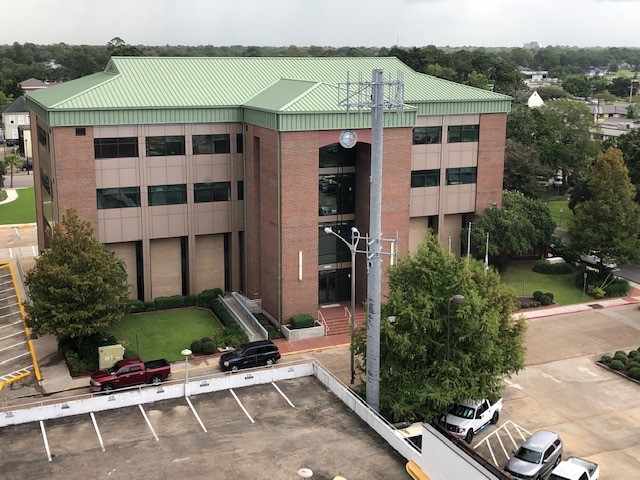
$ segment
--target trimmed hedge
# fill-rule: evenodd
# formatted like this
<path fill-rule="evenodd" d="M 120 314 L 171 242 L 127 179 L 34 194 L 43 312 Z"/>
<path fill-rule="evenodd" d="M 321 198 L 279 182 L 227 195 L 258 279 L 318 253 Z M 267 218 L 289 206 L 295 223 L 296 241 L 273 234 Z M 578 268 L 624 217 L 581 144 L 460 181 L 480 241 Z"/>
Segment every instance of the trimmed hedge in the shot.
<path fill-rule="evenodd" d="M 315 319 L 309 314 L 299 314 L 291 316 L 291 322 L 288 328 L 294 329 L 309 328 L 315 326 Z"/>
<path fill-rule="evenodd" d="M 547 306 L 551 304 L 552 302 L 552 300 L 548 295 L 544 294 L 540 297 L 540 300 L 539 300 L 542 306 Z"/>
<path fill-rule="evenodd" d="M 91 335 L 82 337 L 73 337 L 67 336 L 61 337 L 58 341 L 58 350 L 64 357 L 72 375 L 77 375 L 97 370 L 99 365 L 98 356 L 98 348 L 102 346 L 117 344 L 118 342 L 116 338 L 109 334 L 104 334 L 96 333 Z"/>
<path fill-rule="evenodd" d="M 632 379 L 640 381 L 640 349 L 636 350 L 631 350 L 628 354 L 624 351 L 620 350 L 616 351 L 612 357 L 608 355 L 604 355 L 600 358 L 600 362 L 604 365 L 627 376 Z"/>
<path fill-rule="evenodd" d="M 543 292 L 538 290 L 533 292 L 533 297 L 536 301 L 540 301 L 540 297 L 545 293 Z"/>
<path fill-rule="evenodd" d="M 271 340 L 278 338 L 282 338 L 283 336 L 282 332 L 274 325 L 271 322 L 263 313 L 257 313 L 253 315 L 258 321 L 267 331 L 268 335 L 268 339 Z"/>
<path fill-rule="evenodd" d="M 615 359 L 613 360 L 612 360 L 609 366 L 612 369 L 616 371 L 620 371 L 624 370 L 625 365 L 619 360 Z"/>
<path fill-rule="evenodd" d="M 537 260 L 532 270 L 538 273 L 556 275 L 568 274 L 573 271 L 573 267 L 568 263 L 560 263 L 554 264 L 550 263 L 545 260 Z"/>

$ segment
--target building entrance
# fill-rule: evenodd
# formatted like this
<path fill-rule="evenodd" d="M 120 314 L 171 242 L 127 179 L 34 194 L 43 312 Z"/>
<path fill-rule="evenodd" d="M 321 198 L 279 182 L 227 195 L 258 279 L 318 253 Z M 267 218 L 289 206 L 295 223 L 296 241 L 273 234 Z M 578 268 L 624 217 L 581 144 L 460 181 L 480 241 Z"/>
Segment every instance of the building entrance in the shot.
<path fill-rule="evenodd" d="M 339 269 L 335 270 L 319 271 L 319 297 L 318 301 L 320 304 L 336 302 L 349 300 L 351 297 L 350 269 Z"/>

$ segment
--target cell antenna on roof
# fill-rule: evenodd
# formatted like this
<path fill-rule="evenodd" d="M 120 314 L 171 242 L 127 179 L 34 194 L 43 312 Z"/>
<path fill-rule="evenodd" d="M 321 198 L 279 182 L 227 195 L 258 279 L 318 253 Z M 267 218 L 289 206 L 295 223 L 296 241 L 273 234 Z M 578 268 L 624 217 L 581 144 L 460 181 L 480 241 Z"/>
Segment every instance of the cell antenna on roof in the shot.
<path fill-rule="evenodd" d="M 397 80 L 385 79 L 383 69 L 373 69 L 371 81 L 364 81 L 360 72 L 358 82 L 351 82 L 349 72 L 347 72 L 346 82 L 338 84 L 338 90 L 345 95 L 339 99 L 339 106 L 346 107 L 348 113 L 353 106 L 361 113 L 366 108 L 371 110 L 372 125 L 371 132 L 370 215 L 369 237 L 367 239 L 367 319 L 366 372 L 367 376 L 366 389 L 366 401 L 372 409 L 379 411 L 380 383 L 380 325 L 382 273 L 382 242 L 389 239 L 382 239 L 381 216 L 382 184 L 382 166 L 384 111 L 394 109 L 398 115 L 403 113 L 404 99 L 404 86 L 402 72 L 398 72 Z M 391 253 L 383 253 L 395 256 L 393 247 Z"/>

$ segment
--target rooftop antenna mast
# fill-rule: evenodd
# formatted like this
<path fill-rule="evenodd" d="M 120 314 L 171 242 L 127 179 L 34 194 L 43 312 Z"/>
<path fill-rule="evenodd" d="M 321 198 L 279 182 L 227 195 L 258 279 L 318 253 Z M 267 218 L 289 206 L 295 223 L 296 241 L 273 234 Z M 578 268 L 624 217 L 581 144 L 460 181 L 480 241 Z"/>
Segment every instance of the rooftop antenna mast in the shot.
<path fill-rule="evenodd" d="M 371 109 L 372 125 L 370 191 L 370 217 L 369 236 L 367 242 L 367 303 L 366 384 L 366 400 L 369 406 L 377 412 L 379 408 L 380 388 L 380 325 L 382 274 L 382 237 L 381 214 L 382 192 L 382 166 L 384 111 L 394 109 L 400 116 L 403 112 L 404 102 L 404 84 L 402 72 L 398 71 L 396 81 L 385 77 L 382 69 L 373 69 L 371 81 L 364 81 L 360 73 L 358 81 L 351 81 L 348 71 L 346 81 L 338 84 L 340 93 L 339 106 L 346 107 L 348 113 L 355 107 L 361 114 L 364 109 Z"/>

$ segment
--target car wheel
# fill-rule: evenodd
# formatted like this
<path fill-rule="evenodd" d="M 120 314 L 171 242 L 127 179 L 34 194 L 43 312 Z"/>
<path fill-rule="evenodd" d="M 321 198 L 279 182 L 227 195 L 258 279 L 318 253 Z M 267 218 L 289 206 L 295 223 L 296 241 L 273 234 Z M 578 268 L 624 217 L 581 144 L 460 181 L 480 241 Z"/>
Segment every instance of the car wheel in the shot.
<path fill-rule="evenodd" d="M 112 385 L 108 384 L 103 386 L 102 387 L 102 391 L 109 392 L 107 391 L 111 391 L 115 388 Z"/>
<path fill-rule="evenodd" d="M 231 368 L 231 371 L 236 372 L 234 371 L 238 371 L 238 367 L 237 365 L 233 365 Z"/>
<path fill-rule="evenodd" d="M 266 364 L 270 366 L 274 364 L 275 364 L 275 360 L 271 358 L 267 360 Z"/>
<path fill-rule="evenodd" d="M 474 433 L 473 429 L 470 429 L 466 435 L 465 437 L 465 441 L 469 444 L 471 443 L 474 437 Z"/>
<path fill-rule="evenodd" d="M 493 415 L 491 419 L 491 423 L 495 425 L 496 424 L 498 423 L 499 419 L 499 411 L 496 410 Z"/>
<path fill-rule="evenodd" d="M 162 382 L 162 378 L 160 375 L 156 375 L 151 378 L 151 382 L 150 383 L 154 385 L 158 385 Z"/>

